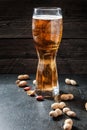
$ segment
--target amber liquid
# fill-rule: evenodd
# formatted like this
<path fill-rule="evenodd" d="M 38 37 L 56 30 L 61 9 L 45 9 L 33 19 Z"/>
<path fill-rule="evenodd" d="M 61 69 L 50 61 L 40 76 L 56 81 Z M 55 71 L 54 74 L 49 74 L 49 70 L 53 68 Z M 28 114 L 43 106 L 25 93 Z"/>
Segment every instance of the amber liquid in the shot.
<path fill-rule="evenodd" d="M 55 18 L 57 17 L 53 18 L 54 17 L 50 18 L 51 17 L 47 18 L 44 18 L 43 16 L 39 18 L 38 17 L 34 17 L 32 20 L 32 30 L 33 36 L 35 43 L 35 45 L 38 57 L 38 65 L 37 69 L 36 78 L 37 84 L 36 88 L 39 92 L 39 90 L 44 91 L 51 91 L 56 87 L 58 87 L 58 78 L 56 62 L 56 56 L 60 43 L 62 35 L 62 19 L 61 17 Z"/>

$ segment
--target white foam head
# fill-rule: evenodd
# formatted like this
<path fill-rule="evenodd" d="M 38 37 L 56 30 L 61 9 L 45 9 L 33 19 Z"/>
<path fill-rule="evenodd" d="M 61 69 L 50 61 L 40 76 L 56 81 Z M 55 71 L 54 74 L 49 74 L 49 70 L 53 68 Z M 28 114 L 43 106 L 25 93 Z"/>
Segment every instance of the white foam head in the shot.
<path fill-rule="evenodd" d="M 62 19 L 62 15 L 57 16 L 59 15 L 33 15 L 33 19 L 37 19 L 46 20 L 53 20 Z"/>

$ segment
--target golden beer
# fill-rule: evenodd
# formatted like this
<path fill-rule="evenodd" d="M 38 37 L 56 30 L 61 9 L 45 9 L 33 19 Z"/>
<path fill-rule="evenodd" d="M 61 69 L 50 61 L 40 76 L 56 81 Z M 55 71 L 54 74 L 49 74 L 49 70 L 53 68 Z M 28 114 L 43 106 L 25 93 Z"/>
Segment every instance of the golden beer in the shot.
<path fill-rule="evenodd" d="M 52 92 L 55 87 L 58 87 L 58 77 L 56 63 L 56 56 L 60 43 L 62 35 L 62 26 L 63 28 L 62 21 L 62 16 L 48 15 L 35 15 L 37 16 L 33 16 L 32 23 L 32 30 L 33 36 L 35 43 L 35 45 L 38 57 L 38 63 L 36 77 L 36 83 L 37 81 L 36 89 L 37 91 L 48 92 L 46 91 Z"/>

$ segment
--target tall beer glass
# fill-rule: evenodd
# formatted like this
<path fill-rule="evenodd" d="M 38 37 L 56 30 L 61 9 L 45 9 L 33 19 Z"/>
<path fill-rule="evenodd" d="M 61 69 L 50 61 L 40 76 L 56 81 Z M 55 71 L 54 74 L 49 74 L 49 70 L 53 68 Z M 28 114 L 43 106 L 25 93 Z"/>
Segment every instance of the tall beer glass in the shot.
<path fill-rule="evenodd" d="M 48 96 L 54 92 L 59 93 L 58 75 L 57 70 L 56 61 L 56 57 L 57 53 L 61 40 L 62 34 L 62 30 L 63 26 L 62 23 L 62 19 L 61 8 L 51 7 L 50 8 L 46 7 L 43 7 L 39 8 L 34 8 L 34 10 L 32 20 L 32 30 L 33 38 L 35 42 L 35 47 L 37 52 L 38 58 L 38 63 L 36 75 L 36 83 L 37 81 L 36 88 L 36 92 L 43 94 L 46 96 Z"/>

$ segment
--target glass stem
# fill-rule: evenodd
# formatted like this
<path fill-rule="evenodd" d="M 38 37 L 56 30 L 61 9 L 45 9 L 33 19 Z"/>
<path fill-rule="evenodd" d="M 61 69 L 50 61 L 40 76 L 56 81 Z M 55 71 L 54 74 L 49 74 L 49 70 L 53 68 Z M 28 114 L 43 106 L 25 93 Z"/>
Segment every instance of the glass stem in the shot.
<path fill-rule="evenodd" d="M 42 55 L 38 55 L 38 60 L 39 58 L 37 70 L 36 77 L 37 84 L 36 89 L 43 91 L 50 91 L 52 92 L 53 90 L 54 95 L 58 90 L 59 92 L 58 88 L 59 90 L 58 81 L 58 77 L 56 63 L 56 54 L 49 53 L 45 53 Z M 56 92 L 54 91 L 55 89 L 56 91 Z"/>

